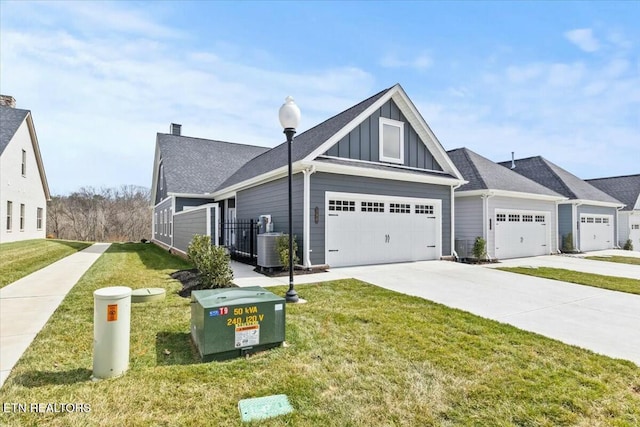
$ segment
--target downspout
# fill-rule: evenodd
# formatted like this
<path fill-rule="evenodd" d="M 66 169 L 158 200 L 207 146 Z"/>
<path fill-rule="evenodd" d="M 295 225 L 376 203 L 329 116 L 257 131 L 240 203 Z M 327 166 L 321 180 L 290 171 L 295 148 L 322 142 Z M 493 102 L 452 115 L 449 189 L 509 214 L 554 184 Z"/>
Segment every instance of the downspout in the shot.
<path fill-rule="evenodd" d="M 556 246 L 556 254 L 561 254 L 562 241 L 562 237 L 559 234 L 559 201 L 557 200 L 553 203 L 555 203 L 555 226 Z"/>
<path fill-rule="evenodd" d="M 460 258 L 459 257 L 455 250 L 455 200 L 454 191 L 462 186 L 464 184 L 451 185 L 451 208 L 450 223 L 451 233 L 450 237 L 451 253 L 456 261 Z"/>
<path fill-rule="evenodd" d="M 303 174 L 303 264 L 305 268 L 309 269 L 311 268 L 310 253 L 311 252 L 310 245 L 310 176 L 317 171 L 313 164 L 312 166 L 302 170 Z"/>
<path fill-rule="evenodd" d="M 174 245 L 174 217 L 175 211 L 176 197 L 172 196 L 171 206 L 170 225 L 169 230 L 170 228 L 170 238 L 171 236 L 170 245 L 170 249 L 172 249 Z"/>
<path fill-rule="evenodd" d="M 617 208 L 616 209 L 616 218 L 614 232 L 615 243 L 614 248 L 616 249 L 620 249 L 619 240 L 619 214 L 620 210 L 624 208 L 626 206 L 621 206 Z M 629 221 L 629 228 L 630 226 L 630 219 Z"/>
<path fill-rule="evenodd" d="M 578 246 L 578 230 L 580 219 L 578 218 L 577 207 L 578 207 L 583 204 L 581 203 L 583 202 L 579 202 L 577 203 L 573 203 L 572 206 L 572 218 L 574 219 L 572 227 L 573 237 L 573 242 L 574 250 L 576 250 L 581 251 L 581 250 Z"/>

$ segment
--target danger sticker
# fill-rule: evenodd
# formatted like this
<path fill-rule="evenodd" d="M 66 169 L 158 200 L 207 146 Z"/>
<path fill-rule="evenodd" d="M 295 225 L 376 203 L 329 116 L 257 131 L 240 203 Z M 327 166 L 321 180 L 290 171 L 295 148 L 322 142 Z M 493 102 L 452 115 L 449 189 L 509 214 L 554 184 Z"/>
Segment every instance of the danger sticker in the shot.
<path fill-rule="evenodd" d="M 259 343 L 260 327 L 258 323 L 253 325 L 240 326 L 235 328 L 235 347 L 240 348 L 249 346 L 258 345 Z"/>
<path fill-rule="evenodd" d="M 107 306 L 107 320 L 108 322 L 117 321 L 118 315 L 118 305 L 116 304 L 111 304 Z"/>

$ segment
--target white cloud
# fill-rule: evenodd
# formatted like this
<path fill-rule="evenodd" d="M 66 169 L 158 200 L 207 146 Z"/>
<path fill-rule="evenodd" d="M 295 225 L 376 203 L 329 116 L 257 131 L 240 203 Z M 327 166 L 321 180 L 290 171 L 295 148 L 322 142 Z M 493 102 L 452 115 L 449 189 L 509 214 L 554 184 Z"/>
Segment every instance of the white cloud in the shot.
<path fill-rule="evenodd" d="M 386 68 L 409 68 L 419 70 L 426 70 L 432 66 L 433 62 L 430 56 L 426 52 L 422 52 L 413 57 L 405 58 L 401 58 L 395 53 L 387 53 L 380 61 L 380 65 Z"/>
<path fill-rule="evenodd" d="M 586 52 L 594 52 L 600 50 L 600 43 L 594 36 L 591 29 L 586 28 L 582 29 L 577 29 L 568 31 L 564 33 L 565 37 L 571 42 L 577 46 L 582 50 Z"/>

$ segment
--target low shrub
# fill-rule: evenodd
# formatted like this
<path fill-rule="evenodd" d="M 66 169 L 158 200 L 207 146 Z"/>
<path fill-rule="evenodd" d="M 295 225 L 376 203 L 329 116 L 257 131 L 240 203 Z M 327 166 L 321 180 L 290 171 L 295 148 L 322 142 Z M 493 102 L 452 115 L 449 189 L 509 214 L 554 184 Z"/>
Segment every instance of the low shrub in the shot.
<path fill-rule="evenodd" d="M 631 239 L 627 239 L 623 247 L 624 250 L 633 251 L 634 249 L 633 244 Z"/>
<path fill-rule="evenodd" d="M 289 234 L 283 234 L 283 235 L 276 237 L 276 250 L 279 256 L 280 262 L 285 270 L 288 270 L 289 264 Z M 299 258 L 297 256 L 297 251 L 298 249 L 296 240 L 296 236 L 294 234 L 292 243 L 293 247 L 293 263 L 294 265 L 299 262 Z"/>
<path fill-rule="evenodd" d="M 475 259 L 479 261 L 479 260 L 487 258 L 486 257 L 486 240 L 479 236 L 475 239 L 472 251 L 473 254 Z"/>
<path fill-rule="evenodd" d="M 233 278 L 233 272 L 230 265 L 230 257 L 225 248 L 212 245 L 210 236 L 195 234 L 187 250 L 188 259 L 192 261 L 199 273 L 200 288 L 205 289 L 209 289 L 229 287 L 233 286 L 232 282 Z"/>
<path fill-rule="evenodd" d="M 575 250 L 573 243 L 573 237 L 572 232 L 570 232 L 562 237 L 562 252 L 569 253 L 574 252 Z"/>

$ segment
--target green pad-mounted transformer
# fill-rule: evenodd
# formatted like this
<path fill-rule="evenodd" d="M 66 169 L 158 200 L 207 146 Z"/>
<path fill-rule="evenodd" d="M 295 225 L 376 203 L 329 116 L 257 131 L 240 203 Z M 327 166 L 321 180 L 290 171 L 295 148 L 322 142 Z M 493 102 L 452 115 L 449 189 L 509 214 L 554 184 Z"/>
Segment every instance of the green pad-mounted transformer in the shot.
<path fill-rule="evenodd" d="M 280 346 L 285 338 L 285 314 L 286 306 L 285 299 L 259 287 L 247 287 L 243 288 L 229 288 L 193 291 L 191 295 L 191 335 L 203 361 L 222 360 L 233 358 Z"/>

